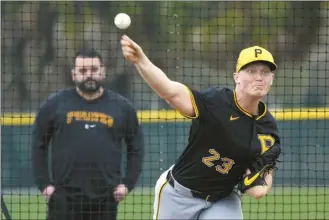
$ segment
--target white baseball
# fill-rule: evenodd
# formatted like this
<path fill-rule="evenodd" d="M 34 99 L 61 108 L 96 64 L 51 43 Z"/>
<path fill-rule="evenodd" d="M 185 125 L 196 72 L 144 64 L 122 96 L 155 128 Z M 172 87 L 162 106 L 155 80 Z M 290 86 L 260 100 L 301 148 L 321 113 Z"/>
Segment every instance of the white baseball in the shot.
<path fill-rule="evenodd" d="M 125 29 L 129 27 L 131 23 L 131 21 L 130 16 L 124 13 L 120 13 L 115 16 L 114 22 L 117 28 L 118 27 L 120 29 Z"/>

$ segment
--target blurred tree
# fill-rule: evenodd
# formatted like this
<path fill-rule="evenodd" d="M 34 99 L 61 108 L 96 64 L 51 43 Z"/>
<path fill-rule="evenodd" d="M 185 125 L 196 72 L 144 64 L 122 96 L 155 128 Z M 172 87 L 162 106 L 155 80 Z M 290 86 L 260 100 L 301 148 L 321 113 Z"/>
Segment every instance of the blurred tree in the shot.
<path fill-rule="evenodd" d="M 10 21 L 13 18 L 11 25 L 5 27 L 4 33 L 14 32 L 12 36 L 8 35 L 11 39 L 12 42 L 10 50 L 11 51 L 5 50 L 6 55 L 11 57 L 9 64 L 13 67 L 11 68 L 13 79 L 5 88 L 5 92 L 9 92 L 13 88 L 20 94 L 14 98 L 15 105 L 18 109 L 29 108 L 29 104 L 34 93 L 33 91 L 38 89 L 41 84 L 41 79 L 43 76 L 43 71 L 46 65 L 50 64 L 53 59 L 52 33 L 52 29 L 56 16 L 56 12 L 52 10 L 48 2 L 25 2 L 13 3 L 12 2 L 4 4 L 6 12 L 3 16 Z"/>
<path fill-rule="evenodd" d="M 141 44 L 154 63 L 166 72 L 170 78 L 196 85 L 211 83 L 229 84 L 239 51 L 246 46 L 258 45 L 268 48 L 273 54 L 280 68 L 277 75 L 276 84 L 272 92 L 286 107 L 303 102 L 302 97 L 308 97 L 307 103 L 314 105 L 314 97 L 319 96 L 316 103 L 326 102 L 320 96 L 327 93 L 322 79 L 327 79 L 325 70 L 318 71 L 315 66 L 310 69 L 307 64 L 311 62 L 307 56 L 315 57 L 320 54 L 315 47 L 326 48 L 327 36 L 326 28 L 328 19 L 326 12 L 329 4 L 321 2 L 242 2 L 226 1 L 209 2 L 201 1 L 191 2 L 185 1 L 133 2 L 101 2 L 97 1 L 85 2 L 24 2 L 1 2 L 2 57 L 3 77 L 2 82 L 4 92 L 13 98 L 6 98 L 7 102 L 12 101 L 19 111 L 24 105 L 31 110 L 30 102 L 34 99 L 44 99 L 42 94 L 72 84 L 70 73 L 72 62 L 71 58 L 77 50 L 83 47 L 90 47 L 102 52 L 110 74 L 108 85 L 128 97 L 136 96 L 144 102 L 143 106 L 156 108 L 167 108 L 167 104 L 158 99 L 149 89 L 147 85 L 139 81 L 139 77 L 123 59 L 119 43 L 120 36 L 125 33 Z M 128 13 L 132 18 L 132 25 L 126 31 L 118 30 L 113 23 L 114 16 L 120 12 Z M 310 74 L 315 75 L 317 80 L 311 80 Z M 320 86 L 322 90 L 314 90 Z M 320 16 L 322 9 L 324 16 Z M 319 66 L 315 62 L 311 65 Z M 145 90 L 148 95 L 145 99 Z"/>
<path fill-rule="evenodd" d="M 12 31 L 14 31 L 13 40 L 12 56 L 13 74 L 14 77 L 11 85 L 14 86 L 16 91 L 18 91 L 18 96 L 14 98 L 15 103 L 15 107 L 21 110 L 30 98 L 30 89 L 28 88 L 31 84 L 31 81 L 35 83 L 35 80 L 29 80 L 30 76 L 34 75 L 30 73 L 29 69 L 31 65 L 37 65 L 31 61 L 31 58 L 36 58 L 37 54 L 30 54 L 30 56 L 26 56 L 26 48 L 29 42 L 31 42 L 38 34 L 38 28 L 37 24 L 39 8 L 39 4 L 30 2 L 23 2 L 19 7 L 14 15 L 15 16 L 14 25 Z"/>
<path fill-rule="evenodd" d="M 312 83 L 310 74 L 315 74 L 310 69 L 310 55 L 312 52 L 313 46 L 318 44 L 319 30 L 324 19 L 321 20 L 321 2 L 317 1 L 294 1 L 290 3 L 291 7 L 286 7 L 286 21 L 282 26 L 284 30 L 281 41 L 282 46 L 278 49 L 276 54 L 279 62 L 284 62 L 286 63 L 285 67 L 280 69 L 278 73 L 279 79 L 280 89 L 276 90 L 276 94 L 282 97 L 283 107 L 300 107 L 306 104 L 314 106 L 322 102 L 322 97 L 313 98 L 316 96 L 322 96 L 311 85 Z"/>
<path fill-rule="evenodd" d="M 307 55 L 312 44 L 317 44 L 316 39 L 319 29 L 321 21 L 320 11 L 320 7 L 321 1 L 293 1 L 291 7 L 287 9 L 287 20 L 286 24 L 285 29 L 287 33 L 293 36 L 294 42 L 291 44 L 287 44 L 286 47 L 285 53 L 290 55 L 289 58 L 293 60 L 301 60 L 304 55 Z"/>
<path fill-rule="evenodd" d="M 168 40 L 169 31 L 168 30 L 168 23 L 167 18 L 163 18 L 161 15 L 161 2 L 140 2 L 142 19 L 140 26 L 142 28 L 141 33 L 143 33 L 143 42 L 147 42 L 147 46 L 145 48 L 147 51 L 148 56 L 149 56 L 154 64 L 166 72 L 171 79 L 174 73 L 168 71 L 168 65 L 172 64 L 173 59 L 169 58 L 170 59 L 163 59 L 168 56 L 166 56 L 168 46 L 170 42 Z M 168 105 L 164 101 L 159 99 L 159 104 L 160 104 L 159 108 L 168 108 Z"/>
<path fill-rule="evenodd" d="M 39 81 L 41 82 L 42 80 L 44 69 L 47 65 L 51 64 L 51 63 L 54 59 L 55 54 L 54 50 L 55 51 L 53 43 L 53 28 L 58 16 L 58 11 L 47 2 L 40 2 L 39 15 L 37 22 L 39 33 L 37 37 L 40 42 L 44 41 L 45 46 L 45 50 L 44 54 L 40 56 L 40 58 L 38 68 L 36 72 L 39 76 Z"/>

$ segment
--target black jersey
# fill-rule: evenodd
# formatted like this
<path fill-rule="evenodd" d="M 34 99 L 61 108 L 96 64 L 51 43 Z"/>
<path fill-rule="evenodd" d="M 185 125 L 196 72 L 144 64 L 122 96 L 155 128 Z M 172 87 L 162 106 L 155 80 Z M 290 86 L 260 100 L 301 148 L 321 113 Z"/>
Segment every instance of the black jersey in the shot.
<path fill-rule="evenodd" d="M 35 180 L 39 189 L 43 190 L 46 185 L 52 184 L 56 187 L 62 187 L 80 189 L 82 194 L 93 196 L 102 195 L 103 191 L 118 184 L 123 183 L 131 190 L 136 183 L 141 172 L 143 153 L 143 135 L 138 121 L 136 112 L 133 106 L 127 99 L 109 90 L 105 90 L 101 97 L 95 100 L 89 101 L 82 98 L 74 88 L 65 90 L 51 95 L 42 105 L 38 113 L 33 127 L 32 142 L 32 163 Z M 125 178 L 121 179 L 121 162 L 123 147 L 123 141 L 125 141 L 127 146 L 127 170 Z M 51 140 L 51 162 L 52 180 L 50 177 L 47 167 L 48 162 L 46 153 Z"/>
<path fill-rule="evenodd" d="M 187 187 L 196 191 L 212 193 L 219 191 L 231 191 L 241 178 L 256 156 L 260 155 L 269 147 L 275 144 L 279 144 L 280 140 L 278 135 L 276 122 L 263 102 L 259 103 L 260 116 L 253 116 L 246 111 L 237 103 L 235 92 L 226 88 L 216 88 L 214 87 L 202 92 L 190 90 L 192 102 L 197 115 L 193 119 L 189 134 L 188 145 L 182 154 L 177 160 L 173 169 L 172 173 L 174 177 L 178 182 Z"/>

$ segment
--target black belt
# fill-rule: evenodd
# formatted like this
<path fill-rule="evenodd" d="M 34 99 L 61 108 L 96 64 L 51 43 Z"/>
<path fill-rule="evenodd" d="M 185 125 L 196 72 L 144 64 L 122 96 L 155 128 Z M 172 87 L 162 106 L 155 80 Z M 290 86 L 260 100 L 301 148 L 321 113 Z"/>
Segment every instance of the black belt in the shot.
<path fill-rule="evenodd" d="M 210 194 L 204 193 L 197 191 L 189 189 L 193 197 L 198 198 L 200 198 L 210 202 L 215 202 L 220 200 L 228 196 L 231 192 L 229 191 L 225 191 L 214 194 Z M 169 184 L 174 188 L 175 188 L 175 181 L 173 177 L 172 178 L 172 174 L 171 169 L 168 173 L 166 178 Z"/>

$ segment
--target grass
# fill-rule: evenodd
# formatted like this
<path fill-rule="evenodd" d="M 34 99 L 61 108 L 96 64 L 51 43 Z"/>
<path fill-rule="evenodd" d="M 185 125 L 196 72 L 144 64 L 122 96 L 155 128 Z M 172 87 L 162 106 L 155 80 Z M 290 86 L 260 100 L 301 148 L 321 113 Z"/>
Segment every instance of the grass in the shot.
<path fill-rule="evenodd" d="M 314 188 L 307 187 L 303 188 L 276 188 L 266 197 L 258 201 L 246 196 L 242 197 L 242 201 L 244 214 L 244 219 L 281 219 L 328 219 L 329 213 L 329 188 Z M 19 219 L 24 220 L 31 219 L 35 220 L 40 219 L 45 219 L 46 211 L 46 206 L 43 198 L 35 195 L 5 195 L 4 198 L 13 219 Z M 128 196 L 125 201 L 120 204 L 119 211 L 118 220 L 143 220 L 152 219 L 153 205 L 153 189 L 148 189 L 141 192 L 136 192 Z"/>

